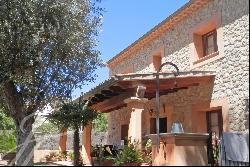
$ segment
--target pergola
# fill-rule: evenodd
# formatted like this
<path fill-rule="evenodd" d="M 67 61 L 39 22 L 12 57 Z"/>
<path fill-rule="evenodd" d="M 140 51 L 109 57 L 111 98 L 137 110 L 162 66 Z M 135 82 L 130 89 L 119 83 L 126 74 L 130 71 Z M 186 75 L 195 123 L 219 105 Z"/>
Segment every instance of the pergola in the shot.
<path fill-rule="evenodd" d="M 113 76 L 88 92 L 83 95 L 82 98 L 85 101 L 89 100 L 90 104 L 90 107 L 99 111 L 99 112 L 106 113 L 114 111 L 124 107 L 131 107 L 131 104 L 137 103 L 135 98 L 140 99 L 146 99 L 146 101 L 152 99 L 156 97 L 156 73 L 131 73 L 129 74 L 118 74 Z M 164 72 L 159 74 L 160 83 L 159 90 L 159 95 L 166 95 L 170 93 L 174 93 L 180 90 L 195 86 L 200 86 L 205 85 L 209 83 L 213 83 L 215 76 L 215 72 L 211 71 L 189 71 L 187 72 L 179 72 L 178 76 L 174 76 L 172 72 L 168 73 Z M 90 154 L 91 150 L 91 125 L 84 128 L 82 139 L 83 139 L 82 148 L 85 164 L 91 164 L 91 158 Z M 140 123 L 141 117 L 140 113 L 142 110 L 138 108 L 139 112 L 133 112 L 134 114 L 130 116 L 137 122 L 131 122 L 131 124 L 136 124 Z M 133 132 L 128 132 L 132 134 L 136 134 L 136 138 L 142 137 L 140 132 L 141 128 L 139 126 L 136 128 L 131 128 Z M 61 134 L 60 147 L 64 149 L 66 145 L 65 134 Z M 143 97 L 138 97 L 138 88 L 143 87 L 142 93 Z M 139 99 L 138 104 L 142 102 Z"/>
<path fill-rule="evenodd" d="M 156 77 L 156 73 L 140 73 L 142 74 L 135 73 L 130 74 L 119 74 L 112 77 L 83 95 L 83 100 L 90 100 L 90 106 L 95 109 L 101 112 L 107 113 L 121 108 L 126 106 L 125 99 L 136 96 L 136 91 L 138 86 L 142 85 L 146 88 L 144 98 L 150 99 L 155 98 L 156 94 L 156 83 L 155 79 Z M 165 95 L 176 92 L 182 89 L 187 89 L 191 86 L 197 86 L 205 84 L 213 80 L 215 74 L 211 71 L 192 71 L 188 72 L 180 72 L 176 78 L 172 73 L 160 73 L 159 77 L 160 79 L 160 85 L 159 89 L 160 95 Z"/>

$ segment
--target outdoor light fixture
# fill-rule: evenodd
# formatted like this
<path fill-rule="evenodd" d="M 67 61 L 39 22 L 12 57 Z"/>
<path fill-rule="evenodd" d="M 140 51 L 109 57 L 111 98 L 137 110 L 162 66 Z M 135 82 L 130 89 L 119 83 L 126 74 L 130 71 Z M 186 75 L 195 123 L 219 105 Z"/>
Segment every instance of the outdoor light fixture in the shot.
<path fill-rule="evenodd" d="M 160 85 L 159 72 L 161 71 L 162 67 L 166 65 L 170 65 L 174 67 L 176 69 L 176 73 L 174 73 L 175 76 L 179 75 L 179 71 L 178 66 L 171 62 L 166 62 L 162 64 L 161 65 L 158 70 L 156 74 L 156 124 L 157 140 L 157 151 L 159 152 L 160 143 L 159 128 L 159 120 L 160 108 L 160 104 L 159 89 Z M 175 83 L 176 85 L 176 82 Z"/>

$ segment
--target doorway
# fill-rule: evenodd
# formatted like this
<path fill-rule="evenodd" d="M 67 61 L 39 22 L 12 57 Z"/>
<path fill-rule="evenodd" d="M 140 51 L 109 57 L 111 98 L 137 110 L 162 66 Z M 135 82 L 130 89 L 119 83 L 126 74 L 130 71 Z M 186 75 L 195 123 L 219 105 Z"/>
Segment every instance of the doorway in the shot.
<path fill-rule="evenodd" d="M 222 135 L 223 131 L 223 122 L 222 113 L 222 109 L 217 109 L 215 110 L 214 110 L 206 112 L 207 131 L 209 133 L 209 137 L 207 145 L 208 163 L 212 166 L 218 166 L 219 158 L 219 140 Z"/>
<path fill-rule="evenodd" d="M 216 109 L 218 110 L 213 110 L 206 113 L 207 128 L 207 132 L 210 133 L 210 132 L 216 135 L 218 138 L 221 137 L 223 130 L 223 125 L 222 110 L 220 109 Z"/>
<path fill-rule="evenodd" d="M 121 125 L 121 141 L 122 139 L 124 141 L 124 145 L 127 145 L 128 143 L 128 135 L 129 125 L 125 124 L 123 125 Z"/>

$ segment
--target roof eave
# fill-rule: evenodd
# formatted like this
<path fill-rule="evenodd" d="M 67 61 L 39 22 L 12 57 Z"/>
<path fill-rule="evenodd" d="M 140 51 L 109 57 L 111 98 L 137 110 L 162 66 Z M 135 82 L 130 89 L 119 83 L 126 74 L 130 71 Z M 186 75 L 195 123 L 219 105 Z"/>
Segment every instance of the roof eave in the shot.
<path fill-rule="evenodd" d="M 192 14 L 192 12 L 197 10 L 202 6 L 206 4 L 209 0 L 190 0 L 190 1 L 180 8 L 175 12 L 164 20 L 149 31 L 133 43 L 115 56 L 107 62 L 107 66 L 110 68 L 115 64 L 116 60 L 120 58 L 127 53 L 131 51 L 136 49 L 136 47 L 140 48 L 139 44 L 140 45 L 144 45 L 146 42 L 148 38 L 148 42 L 149 41 L 160 35 L 160 34 L 164 32 L 171 27 L 175 25 L 171 23 L 175 23 L 179 21 L 183 19 L 180 19 L 180 20 L 176 19 L 178 16 L 182 14 L 182 12 L 186 13 L 188 15 Z M 187 12 L 187 11 L 185 10 L 190 8 L 191 5 L 192 7 L 194 9 Z M 170 24 L 171 26 L 167 28 L 166 24 Z"/>

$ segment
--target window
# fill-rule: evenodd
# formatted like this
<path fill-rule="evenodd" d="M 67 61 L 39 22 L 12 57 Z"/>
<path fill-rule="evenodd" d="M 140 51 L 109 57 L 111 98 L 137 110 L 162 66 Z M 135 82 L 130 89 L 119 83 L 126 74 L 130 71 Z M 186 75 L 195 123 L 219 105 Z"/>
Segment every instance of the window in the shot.
<path fill-rule="evenodd" d="M 208 133 L 210 132 L 214 132 L 218 138 L 219 137 L 220 137 L 222 133 L 223 129 L 222 110 L 221 112 L 221 110 L 214 110 L 216 111 L 207 112 L 206 115 L 207 125 L 207 129 Z"/>
<path fill-rule="evenodd" d="M 128 135 L 129 125 L 125 124 L 126 125 L 121 125 L 121 140 L 124 140 L 124 144 L 127 145 Z"/>
<path fill-rule="evenodd" d="M 190 63 L 191 69 L 194 69 L 217 60 L 224 56 L 223 32 L 223 30 L 221 24 L 221 13 L 220 12 L 216 13 L 211 17 L 207 19 L 206 19 L 190 28 L 189 32 L 191 41 L 189 45 L 190 51 Z"/>
<path fill-rule="evenodd" d="M 217 35 L 216 30 L 212 30 L 214 31 L 211 31 L 207 33 L 202 36 L 203 48 L 203 57 L 204 57 L 218 51 L 217 40 Z"/>
<path fill-rule="evenodd" d="M 161 55 L 154 55 L 153 58 L 153 62 L 154 70 L 157 71 L 158 71 L 162 62 L 162 60 Z"/>
<path fill-rule="evenodd" d="M 167 133 L 167 117 L 163 117 L 165 118 L 159 118 L 159 132 L 162 133 Z M 150 134 L 156 134 L 156 118 L 151 118 L 150 121 Z"/>

